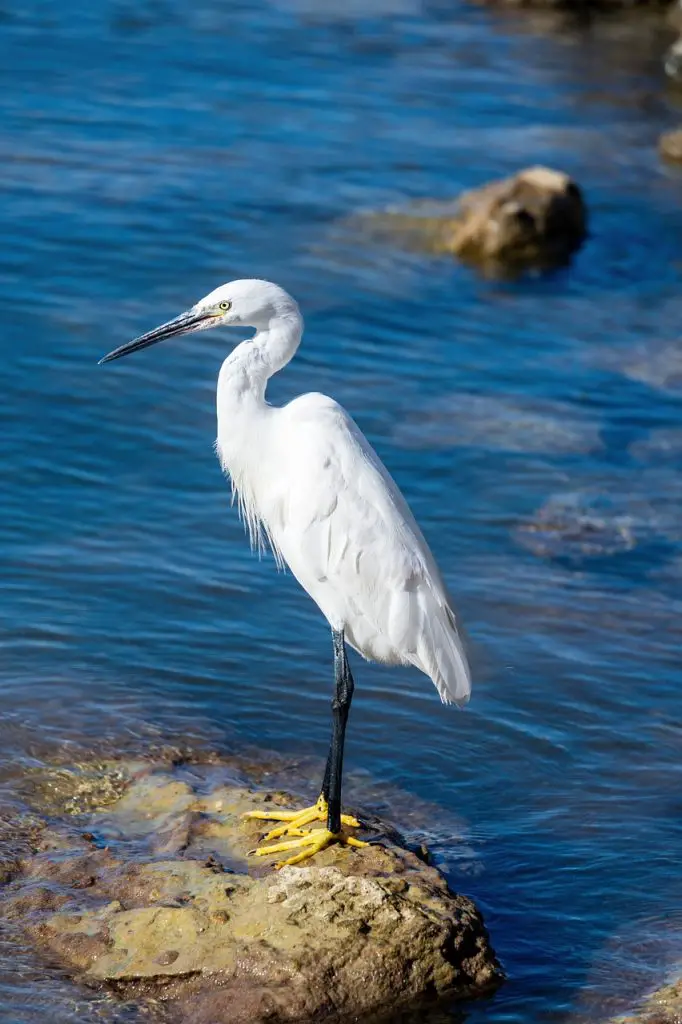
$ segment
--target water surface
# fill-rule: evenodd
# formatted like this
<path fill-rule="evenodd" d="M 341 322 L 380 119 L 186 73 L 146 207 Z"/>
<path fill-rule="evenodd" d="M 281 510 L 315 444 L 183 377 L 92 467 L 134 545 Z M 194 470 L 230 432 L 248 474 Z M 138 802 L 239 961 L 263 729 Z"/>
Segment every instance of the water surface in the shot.
<path fill-rule="evenodd" d="M 494 999 L 446 1014 L 476 1023 L 595 1017 L 662 975 L 681 954 L 673 917 L 682 903 L 680 735 L 682 527 L 681 353 L 682 181 L 655 156 L 656 134 L 674 123 L 680 103 L 666 93 L 658 61 L 668 38 L 653 22 L 611 22 L 571 29 L 437 0 L 387 0 L 329 5 L 307 0 L 179 3 L 18 4 L 8 0 L 0 24 L 3 193 L 0 257 L 3 389 L 0 436 L 3 469 L 0 769 L 7 780 L 53 751 L 169 735 L 323 757 L 328 734 L 331 654 L 325 623 L 291 577 L 252 557 L 212 452 L 215 377 L 232 339 L 215 333 L 182 339 L 105 368 L 95 366 L 101 354 L 182 310 L 222 281 L 247 275 L 275 279 L 298 297 L 308 324 L 300 355 L 270 387 L 273 402 L 313 389 L 334 394 L 359 422 L 403 489 L 443 568 L 474 644 L 477 686 L 468 712 L 442 709 L 429 681 L 415 673 L 360 665 L 348 746 L 348 770 L 435 806 L 429 841 L 455 884 L 481 904 L 510 980 Z M 503 283 L 485 280 L 455 263 L 371 245 L 337 225 L 354 212 L 423 197 L 442 198 L 537 161 L 574 173 L 589 201 L 591 238 L 571 266 L 546 278 Z M 114 1019 L 108 1003 L 83 1001 L 67 983 L 10 951 L 0 970 L 0 1020 L 14 1021 Z M 604 551 L 529 543 L 529 523 L 547 507 L 598 518 Z M 624 525 L 633 543 L 607 543 Z"/>

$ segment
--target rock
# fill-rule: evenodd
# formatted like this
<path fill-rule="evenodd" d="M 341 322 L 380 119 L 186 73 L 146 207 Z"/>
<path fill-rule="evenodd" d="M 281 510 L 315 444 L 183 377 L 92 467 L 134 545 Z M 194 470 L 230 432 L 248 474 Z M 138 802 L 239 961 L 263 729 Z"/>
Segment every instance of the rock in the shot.
<path fill-rule="evenodd" d="M 446 248 L 460 256 L 483 262 L 496 259 L 517 262 L 553 261 L 570 255 L 582 242 L 586 229 L 586 213 L 581 193 L 577 185 L 565 174 L 542 167 L 533 167 L 515 176 L 466 193 L 460 199 L 461 222 L 450 229 L 445 237 Z"/>
<path fill-rule="evenodd" d="M 127 786 L 129 779 L 126 773 L 142 767 L 131 764 L 121 766 L 112 761 L 104 761 L 73 765 L 67 768 L 61 766 L 38 771 L 33 779 L 32 794 L 33 803 L 41 810 L 48 813 L 54 808 L 70 814 L 77 814 L 96 809 L 118 800 Z"/>
<path fill-rule="evenodd" d="M 105 986 L 125 998 L 142 1000 L 151 1013 L 159 1005 L 170 1021 L 200 1024 L 230 1019 L 231 1024 L 339 1019 L 398 1009 L 425 998 L 475 996 L 497 987 L 503 976 L 479 912 L 468 898 L 451 892 L 442 874 L 380 824 L 382 840 L 358 851 L 332 846 L 309 864 L 274 870 L 273 859 L 254 858 L 251 853 L 264 832 L 257 821 L 244 821 L 244 811 L 297 801 L 283 793 L 264 793 L 238 782 L 224 782 L 211 789 L 165 764 L 115 768 L 116 779 L 129 779 L 121 798 L 72 820 L 46 823 L 0 899 L 0 916 L 19 924 L 41 951 L 65 965 L 75 978 L 90 986 Z M 63 783 L 63 809 L 72 808 L 73 787 Z M 94 785 L 95 792 L 110 792 L 106 786 Z"/>
<path fill-rule="evenodd" d="M 682 1018 L 682 978 L 672 983 L 664 986 L 651 995 L 633 1012 L 612 1019 L 611 1024 L 678 1024 Z"/>
<path fill-rule="evenodd" d="M 664 69 L 669 78 L 676 82 L 682 82 L 682 38 L 680 38 L 669 47 L 664 56 Z"/>
<path fill-rule="evenodd" d="M 682 82 L 682 6 L 678 0 L 669 5 L 666 15 L 666 21 L 671 30 L 677 31 L 678 37 L 670 46 L 664 56 L 664 69 L 669 78 L 676 83 Z"/>
<path fill-rule="evenodd" d="M 610 477 L 603 475 L 599 484 L 591 483 L 578 489 L 552 494 L 532 516 L 514 529 L 515 540 L 523 547 L 540 557 L 561 560 L 576 567 L 595 559 L 618 558 L 636 552 L 632 565 L 649 576 L 678 570 L 674 567 L 682 532 L 679 513 L 682 491 L 679 476 L 665 464 L 640 468 L 636 488 L 632 483 L 632 473 L 626 482 L 619 472 Z M 621 562 L 620 571 L 626 572 L 626 564 Z"/>
<path fill-rule="evenodd" d="M 635 8 L 663 9 L 671 4 L 671 0 L 486 0 L 486 2 L 498 6 L 562 11 L 575 17 L 583 17 L 590 12 L 605 12 L 629 11 Z"/>
<path fill-rule="evenodd" d="M 516 538 L 521 545 L 541 557 L 562 558 L 574 561 L 615 555 L 631 551 L 637 543 L 635 528 L 636 520 L 630 512 L 619 507 L 605 494 L 578 491 L 553 496 L 537 511 L 534 518 L 519 526 L 516 532 Z"/>
<path fill-rule="evenodd" d="M 524 170 L 513 176 L 464 193 L 455 204 L 422 202 L 408 206 L 403 210 L 388 210 L 371 216 L 368 220 L 369 227 L 393 238 L 403 239 L 414 247 L 438 254 L 451 254 L 478 265 L 495 274 L 528 267 L 548 268 L 562 263 L 581 245 L 586 233 L 586 208 L 578 185 L 564 173 L 538 166 Z"/>
<path fill-rule="evenodd" d="M 664 158 L 673 162 L 682 162 L 682 129 L 676 129 L 671 131 L 663 133 L 659 138 L 658 146 L 660 155 Z M 682 68 L 682 51 L 680 55 L 681 67 Z M 681 79 L 682 81 L 682 69 L 681 71 Z"/>

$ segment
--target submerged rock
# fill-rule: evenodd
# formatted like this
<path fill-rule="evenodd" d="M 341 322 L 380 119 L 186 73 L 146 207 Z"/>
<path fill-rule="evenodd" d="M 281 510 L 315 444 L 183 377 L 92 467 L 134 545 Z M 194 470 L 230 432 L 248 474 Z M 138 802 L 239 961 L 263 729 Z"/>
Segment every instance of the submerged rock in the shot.
<path fill-rule="evenodd" d="M 167 1020 L 197 1024 L 228 1020 L 233 1024 L 335 1019 L 394 1009 L 425 998 L 474 996 L 493 989 L 503 977 L 478 910 L 468 898 L 451 892 L 441 874 L 405 845 L 395 833 L 375 822 L 363 838 L 382 837 L 364 849 L 330 847 L 308 864 L 274 870 L 274 860 L 252 856 L 266 824 L 243 819 L 246 810 L 295 803 L 287 794 L 257 791 L 238 778 L 205 791 L 205 781 L 163 765 L 117 765 L 116 778 L 126 778 L 125 793 L 112 803 L 110 787 L 90 775 L 93 791 L 104 794 L 99 805 L 85 799 L 86 815 L 73 802 L 73 786 L 63 783 L 62 813 L 71 811 L 71 820 L 45 825 L 30 854 L 17 861 L 0 903 L 0 916 L 19 923 L 40 950 L 64 964 L 77 980 L 162 1007 Z M 81 798 L 84 771 L 76 773 Z"/>
<path fill-rule="evenodd" d="M 635 8 L 663 9 L 671 5 L 671 0 L 479 0 L 484 2 L 498 6 L 562 11 L 577 17 L 593 12 L 606 12 L 629 11 Z"/>
<path fill-rule="evenodd" d="M 670 4 L 666 16 L 666 20 L 670 27 L 679 33 L 678 37 L 670 46 L 664 56 L 663 64 L 666 75 L 673 81 L 678 84 L 682 83 L 682 3 L 678 0 Z"/>
<path fill-rule="evenodd" d="M 414 203 L 403 209 L 389 210 L 371 215 L 364 220 L 370 229 L 394 239 L 401 239 L 415 248 L 438 254 L 450 254 L 482 266 L 485 270 L 496 273 L 528 267 L 548 268 L 562 263 L 581 245 L 586 233 L 587 214 L 581 192 L 576 183 L 564 173 L 539 166 L 524 170 L 513 176 L 464 193 L 455 203 Z"/>
<path fill-rule="evenodd" d="M 663 133 L 659 138 L 658 146 L 660 155 L 666 159 L 675 162 L 682 162 L 682 129 L 676 129 Z M 680 46 L 680 79 L 682 82 L 682 43 Z"/>
<path fill-rule="evenodd" d="M 67 768 L 61 767 L 37 770 L 31 778 L 31 793 L 33 806 L 46 813 L 61 812 L 72 814 L 82 813 L 102 807 L 118 800 L 126 790 L 132 765 L 126 765 L 125 770 L 114 761 L 99 761 L 73 765 Z"/>
<path fill-rule="evenodd" d="M 536 513 L 534 517 L 517 527 L 516 538 L 521 545 L 540 557 L 561 558 L 578 561 L 585 559 L 616 555 L 633 550 L 637 542 L 635 529 L 636 521 L 631 512 L 620 507 L 606 495 L 599 493 L 577 491 L 552 496 Z"/>
<path fill-rule="evenodd" d="M 611 1024 L 678 1024 L 682 1019 L 682 978 L 659 989 L 648 997 L 637 1009 L 630 1013 L 612 1019 Z"/>
<path fill-rule="evenodd" d="M 678 83 L 682 82 L 682 38 L 678 38 L 668 49 L 664 57 L 664 69 L 669 78 Z M 677 133 L 669 133 L 672 134 L 679 134 L 679 130 Z"/>

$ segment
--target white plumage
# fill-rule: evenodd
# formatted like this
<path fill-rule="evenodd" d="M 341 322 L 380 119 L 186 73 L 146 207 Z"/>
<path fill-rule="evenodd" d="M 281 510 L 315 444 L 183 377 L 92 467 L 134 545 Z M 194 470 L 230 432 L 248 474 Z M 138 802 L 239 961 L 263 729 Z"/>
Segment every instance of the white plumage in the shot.
<path fill-rule="evenodd" d="M 335 630 L 342 630 L 349 643 L 365 658 L 388 664 L 414 665 L 432 679 L 443 702 L 465 704 L 470 694 L 470 673 L 451 603 L 433 556 L 403 496 L 363 434 L 342 407 L 329 397 L 316 393 L 306 394 L 278 409 L 265 401 L 267 380 L 293 358 L 302 336 L 303 322 L 296 303 L 284 290 L 268 282 L 244 279 L 220 287 L 198 303 L 190 313 L 212 317 L 199 326 L 246 325 L 256 328 L 254 337 L 238 345 L 221 366 L 217 396 L 218 431 L 217 449 L 222 467 L 229 474 L 254 546 L 269 542 L 280 565 L 285 562 Z M 223 316 L 212 313 L 222 304 L 230 304 Z"/>
<path fill-rule="evenodd" d="M 470 673 L 451 602 L 431 552 L 400 491 L 360 430 L 341 406 L 327 396 L 311 392 L 280 408 L 269 405 L 264 397 L 268 379 L 286 365 L 297 351 L 304 324 L 296 302 L 280 286 L 261 280 L 237 280 L 216 289 L 185 313 L 115 350 L 100 360 L 105 363 L 169 338 L 220 326 L 255 327 L 254 336 L 238 345 L 221 365 L 217 394 L 218 437 L 216 447 L 222 467 L 228 473 L 253 545 L 262 549 L 267 539 L 279 564 L 286 564 L 326 617 L 334 633 L 345 639 L 365 658 L 389 664 L 414 665 L 432 679 L 443 702 L 465 704 L 471 692 Z M 345 662 L 337 667 L 337 683 L 345 687 L 351 674 Z"/>
<path fill-rule="evenodd" d="M 278 409 L 265 401 L 266 382 L 292 359 L 302 338 L 303 322 L 295 301 L 277 285 L 257 280 L 241 280 L 219 287 L 185 313 L 109 353 L 101 362 L 107 362 L 169 338 L 221 325 L 254 327 L 254 337 L 238 345 L 220 367 L 217 397 L 218 431 L 216 448 L 222 465 L 229 476 L 253 545 L 262 549 L 268 541 L 279 564 L 286 564 L 326 617 L 332 630 L 335 688 L 332 703 L 332 737 L 319 799 L 313 807 L 295 811 L 267 810 L 250 812 L 246 817 L 283 822 L 265 836 L 267 841 L 296 836 L 255 850 L 257 857 L 300 850 L 282 863 L 298 864 L 335 842 L 357 850 L 368 844 L 343 831 L 361 824 L 355 817 L 342 814 L 341 797 L 345 733 L 355 684 L 346 655 L 346 641 L 366 658 L 389 664 L 413 665 L 431 677 L 444 703 L 464 704 L 470 696 L 470 674 L 449 597 L 430 550 L 401 493 L 361 432 L 341 406 L 326 396 L 312 392 Z M 326 821 L 325 829 L 306 829 L 314 821 Z"/>

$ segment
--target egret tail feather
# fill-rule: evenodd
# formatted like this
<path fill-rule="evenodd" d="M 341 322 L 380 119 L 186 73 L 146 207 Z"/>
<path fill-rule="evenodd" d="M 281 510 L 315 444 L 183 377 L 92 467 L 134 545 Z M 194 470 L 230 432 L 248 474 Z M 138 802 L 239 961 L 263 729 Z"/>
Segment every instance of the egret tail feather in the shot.
<path fill-rule="evenodd" d="M 431 678 L 443 703 L 464 706 L 469 700 L 471 693 L 471 675 L 465 647 L 458 630 L 454 614 L 448 606 L 436 604 L 435 599 L 424 618 L 424 625 L 421 641 L 418 646 L 416 666 Z"/>

